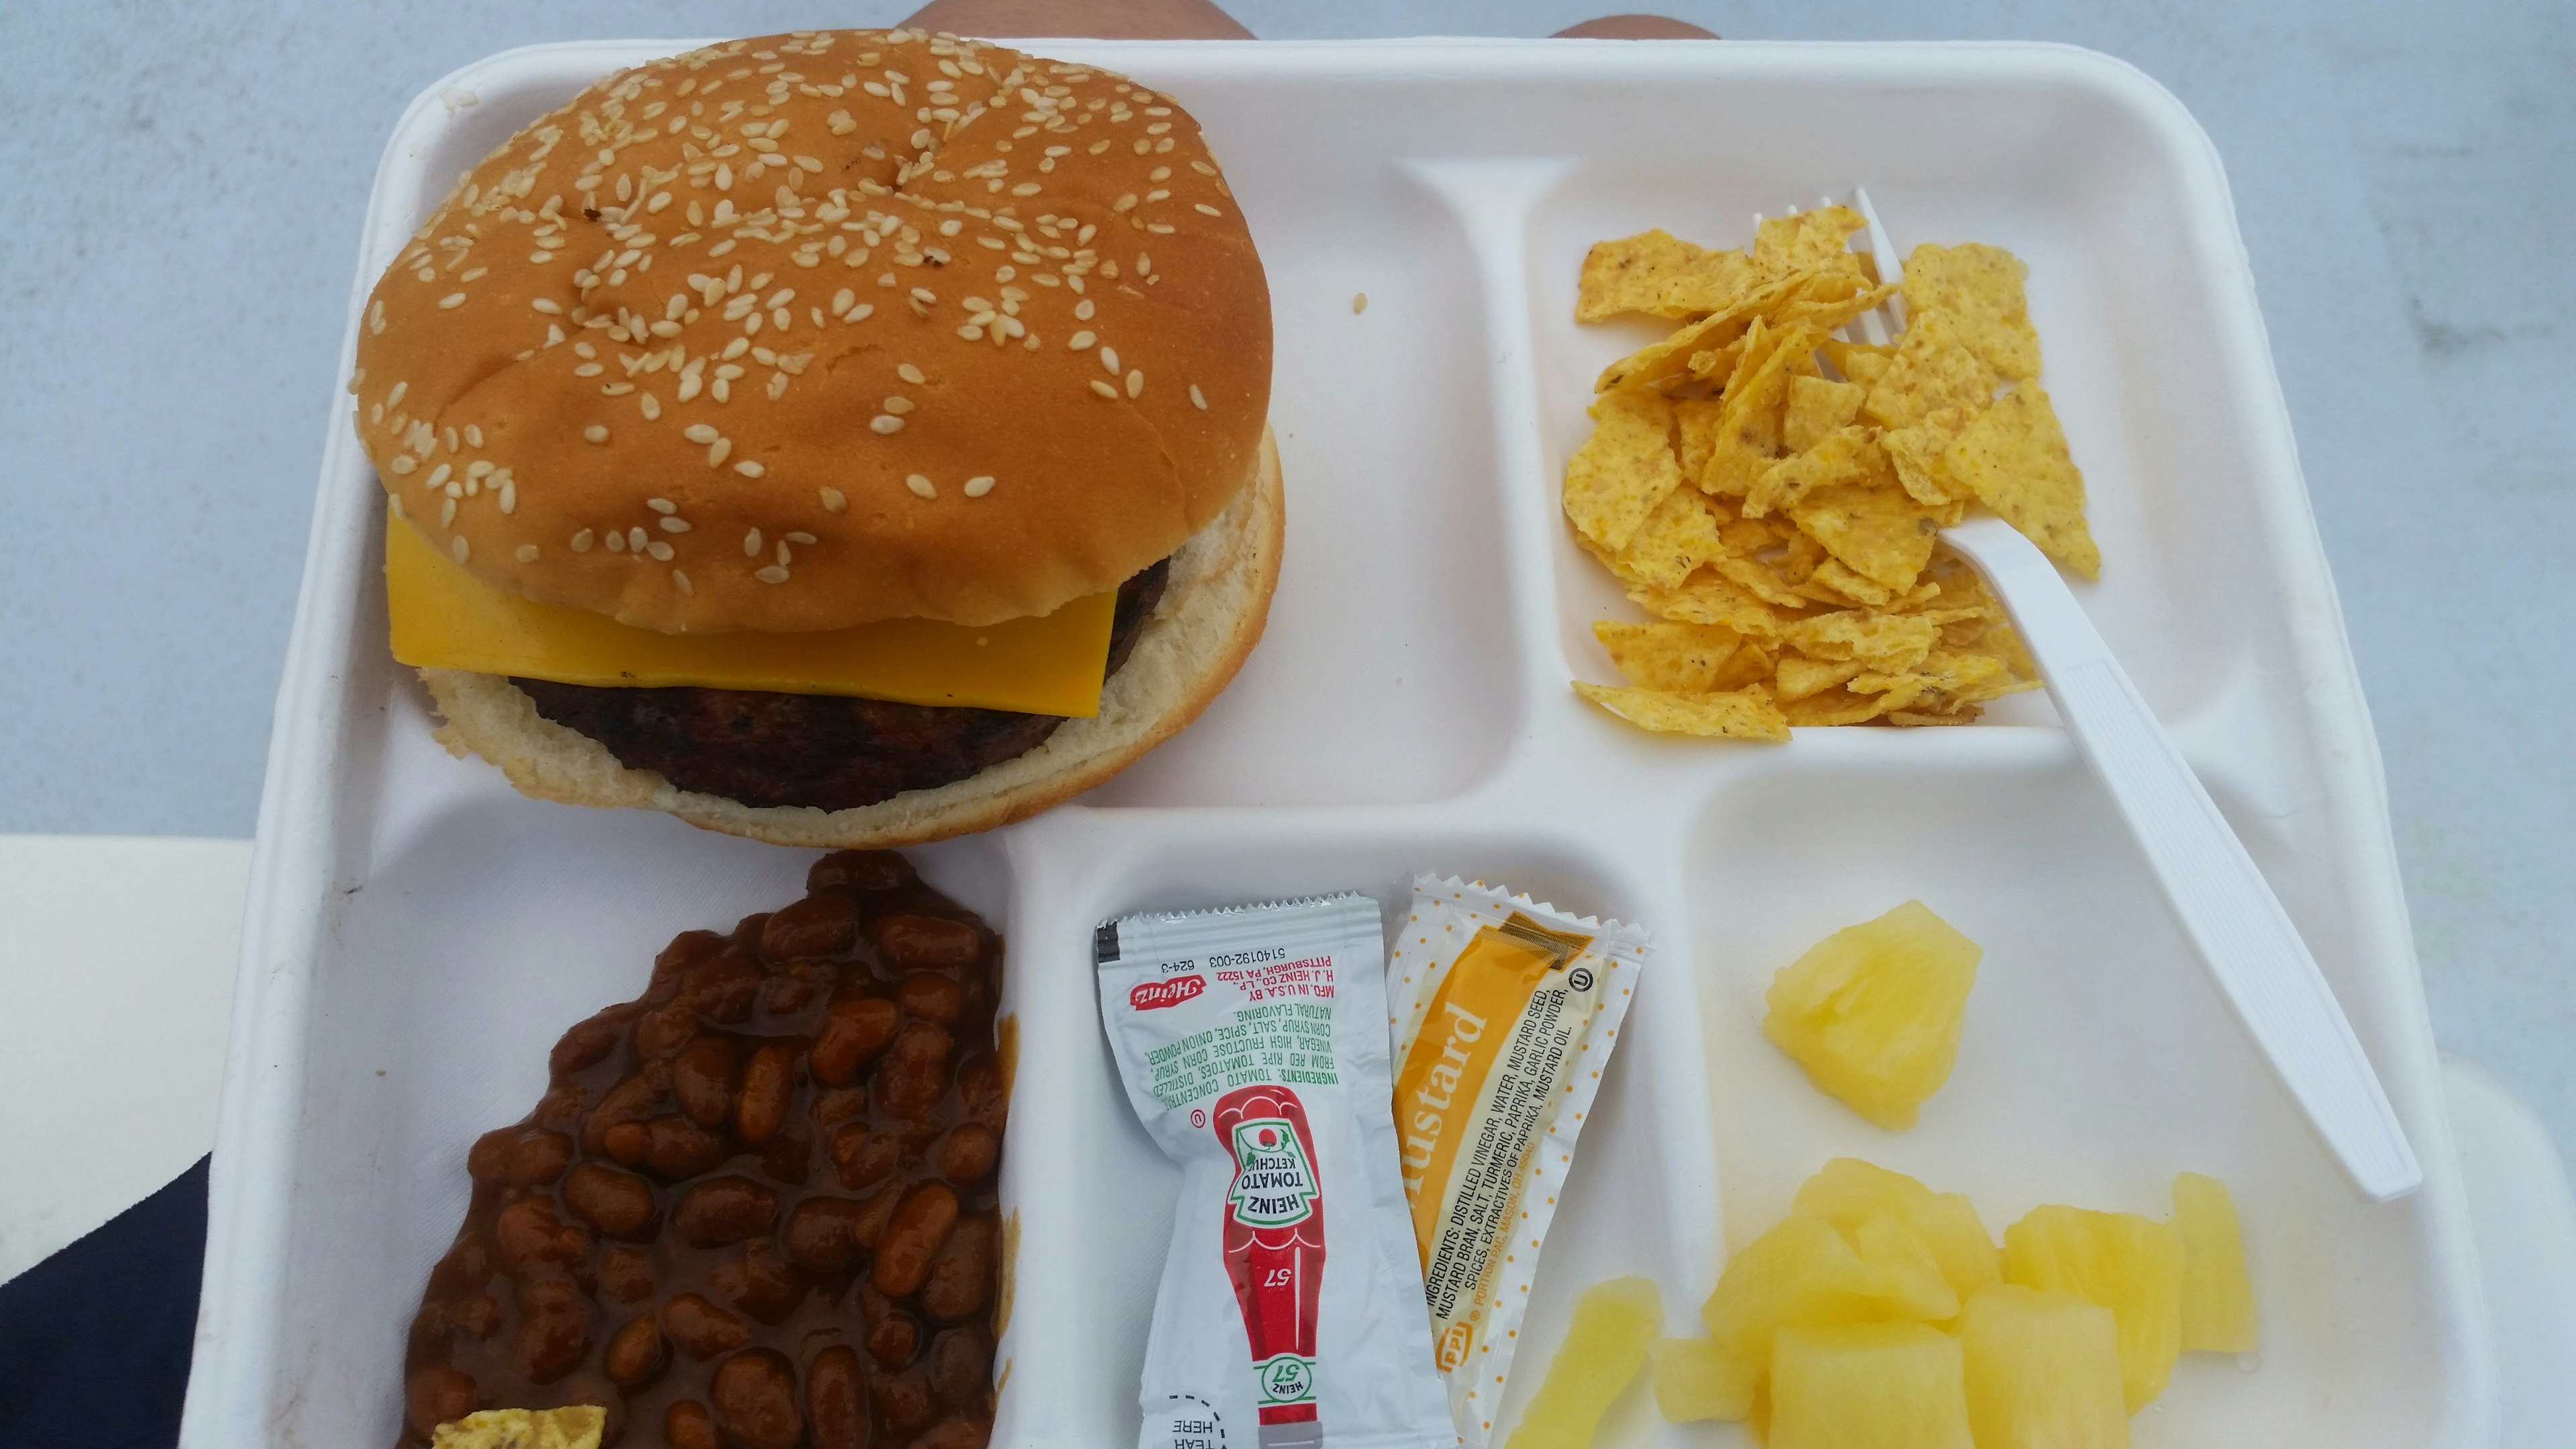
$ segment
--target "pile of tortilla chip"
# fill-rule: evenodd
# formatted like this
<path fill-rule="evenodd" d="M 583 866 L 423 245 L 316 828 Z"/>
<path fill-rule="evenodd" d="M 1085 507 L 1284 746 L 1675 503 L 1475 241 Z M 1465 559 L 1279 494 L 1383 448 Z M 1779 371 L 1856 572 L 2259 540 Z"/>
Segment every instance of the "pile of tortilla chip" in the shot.
<path fill-rule="evenodd" d="M 2061 565 L 2091 579 L 2100 562 L 2085 522 L 2083 484 L 2038 376 L 2040 348 L 2023 300 L 2023 264 L 1998 247 L 1921 245 L 1906 262 L 1901 292 L 1909 323 L 1889 346 L 1842 341 L 1835 332 L 1896 294 L 1845 241 L 1864 219 L 1839 205 L 1761 222 L 1752 252 L 1702 249 L 1659 230 L 1593 245 L 1581 270 L 1578 321 L 1638 311 L 1684 323 L 1677 332 L 1605 369 L 1596 384 L 1595 431 L 1567 467 L 1562 505 L 1580 540 L 1659 623 L 1597 622 L 1594 629 L 1631 687 L 1574 683 L 1582 696 L 1651 731 L 1783 740 L 1792 725 L 1968 723 L 1998 696 L 2038 687 L 2036 668 L 1974 569 L 1936 545 L 1938 531 L 1979 504 L 2003 517 Z"/>

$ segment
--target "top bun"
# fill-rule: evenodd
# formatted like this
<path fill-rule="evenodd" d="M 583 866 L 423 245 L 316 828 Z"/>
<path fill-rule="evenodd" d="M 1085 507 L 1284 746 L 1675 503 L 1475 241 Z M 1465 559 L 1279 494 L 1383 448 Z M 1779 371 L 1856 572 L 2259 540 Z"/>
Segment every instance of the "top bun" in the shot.
<path fill-rule="evenodd" d="M 664 632 L 824 630 L 900 616 L 980 624 L 1045 613 L 1145 569 L 1216 518 L 1254 475 L 1268 402 L 1272 334 L 1265 277 L 1241 214 L 1193 119 L 1171 100 L 1108 72 L 946 36 L 904 30 L 810 32 L 731 42 L 613 74 L 522 131 L 465 175 L 373 290 L 357 349 L 358 431 L 400 516 L 494 586 Z"/>

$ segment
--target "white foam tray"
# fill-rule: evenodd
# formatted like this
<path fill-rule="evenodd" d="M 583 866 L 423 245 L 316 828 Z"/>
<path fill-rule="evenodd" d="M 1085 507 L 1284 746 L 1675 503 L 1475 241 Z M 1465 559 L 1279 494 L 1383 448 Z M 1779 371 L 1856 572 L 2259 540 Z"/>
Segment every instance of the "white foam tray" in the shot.
<path fill-rule="evenodd" d="M 922 852 L 924 873 L 1004 930 L 1022 1054 L 1001 1191 L 1022 1220 L 998 1444 L 1131 1444 L 1137 1372 L 1176 1179 L 1120 1100 L 1089 983 L 1090 926 L 1119 912 L 1360 886 L 1391 902 L 1411 869 L 1479 874 L 1570 908 L 1648 922 L 1661 940 L 1546 1252 L 1522 1362 L 1542 1365 L 1581 1286 L 1620 1271 L 1660 1280 L 1677 1329 L 1713 1281 L 1721 1244 L 1765 1225 L 1825 1157 L 1853 1152 L 1971 1193 L 1995 1229 L 2049 1199 L 2159 1213 L 2176 1168 L 2221 1174 L 2238 1192 L 2267 1323 L 2259 1371 L 2195 1356 L 2135 1427 L 2139 1445 L 2479 1445 L 2493 1438 L 2495 1362 L 2389 835 L 2380 765 L 2306 497 L 2218 156 L 2173 97 L 2119 62 L 2062 47 L 1568 43 L 1104 44 L 1046 45 L 1183 96 L 1228 166 L 1269 266 L 1278 335 L 1274 413 L 1291 493 L 1288 557 L 1266 643 L 1198 725 L 1105 789 L 1019 827 Z M 1659 225 L 1703 239 L 1863 183 L 1900 241 L 1984 239 L 2026 257 L 2053 397 L 2088 479 L 2105 568 L 2082 599 L 2264 868 L 2348 1007 L 2429 1172 L 2421 1194 L 2380 1208 L 2356 1200 L 2241 1037 L 2044 702 L 1971 730 L 1810 730 L 1778 749 L 1645 737 L 1578 702 L 1567 677 L 1613 678 L 1587 625 L 1630 608 L 1566 538 L 1554 499 L 1596 368 L 1649 332 L 1570 323 L 1576 264 L 1589 241 Z M 385 655 L 376 486 L 342 411 L 329 427 L 302 601 L 277 709 L 218 1146 L 187 1444 L 349 1446 L 391 1442 L 404 1325 L 465 1204 L 467 1143 L 529 1110 L 561 1029 L 637 989 L 666 938 L 790 899 L 810 856 L 697 832 L 662 816 L 541 805 L 431 743 L 423 696 Z M 1956 1074 L 1911 1134 L 1883 1134 L 1815 1092 L 1757 1030 L 1768 975 L 1821 934 L 1917 895 L 1987 947 Z M 458 170 L 604 70 L 683 47 L 624 41 L 517 50 L 464 69 L 410 107 L 388 147 L 369 215 L 350 309 Z M 1665 1427 L 1632 1390 L 1604 1443 L 1738 1443 L 1739 1428 Z"/>

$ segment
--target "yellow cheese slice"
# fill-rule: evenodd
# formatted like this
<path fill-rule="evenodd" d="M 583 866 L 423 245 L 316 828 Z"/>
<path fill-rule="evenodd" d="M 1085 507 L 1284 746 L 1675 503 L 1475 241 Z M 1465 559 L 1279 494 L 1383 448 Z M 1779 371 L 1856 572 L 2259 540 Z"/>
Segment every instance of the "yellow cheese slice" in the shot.
<path fill-rule="evenodd" d="M 1115 591 L 1080 598 L 1050 614 L 981 628 L 909 618 L 822 632 L 673 635 L 627 626 L 588 610 L 535 602 L 494 589 L 442 555 L 406 522 L 387 518 L 385 570 L 393 656 L 403 664 L 607 687 L 702 686 L 768 692 L 857 696 L 933 706 L 967 706 L 1085 718 L 1097 713 L 1115 609 Z"/>

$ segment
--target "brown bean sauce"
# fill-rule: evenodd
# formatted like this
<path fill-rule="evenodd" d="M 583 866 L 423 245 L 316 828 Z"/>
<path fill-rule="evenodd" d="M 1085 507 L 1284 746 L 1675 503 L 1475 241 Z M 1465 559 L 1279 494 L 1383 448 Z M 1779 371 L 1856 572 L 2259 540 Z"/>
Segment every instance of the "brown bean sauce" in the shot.
<path fill-rule="evenodd" d="M 428 1443 L 432 1428 L 478 1408 L 604 1405 L 608 1444 L 869 1449 L 985 1444 L 992 1419 L 993 1318 L 1000 1266 L 996 1179 L 1003 1124 L 994 1017 L 1000 982 L 1000 940 L 973 915 L 922 884 L 898 854 L 842 851 L 816 862 L 803 900 L 720 933 L 685 932 L 657 957 L 647 992 L 571 1028 L 552 1052 L 550 1089 L 525 1121 L 480 1137 L 467 1155 L 473 1199 L 454 1244 L 433 1268 L 406 1345 L 403 1449 Z"/>

